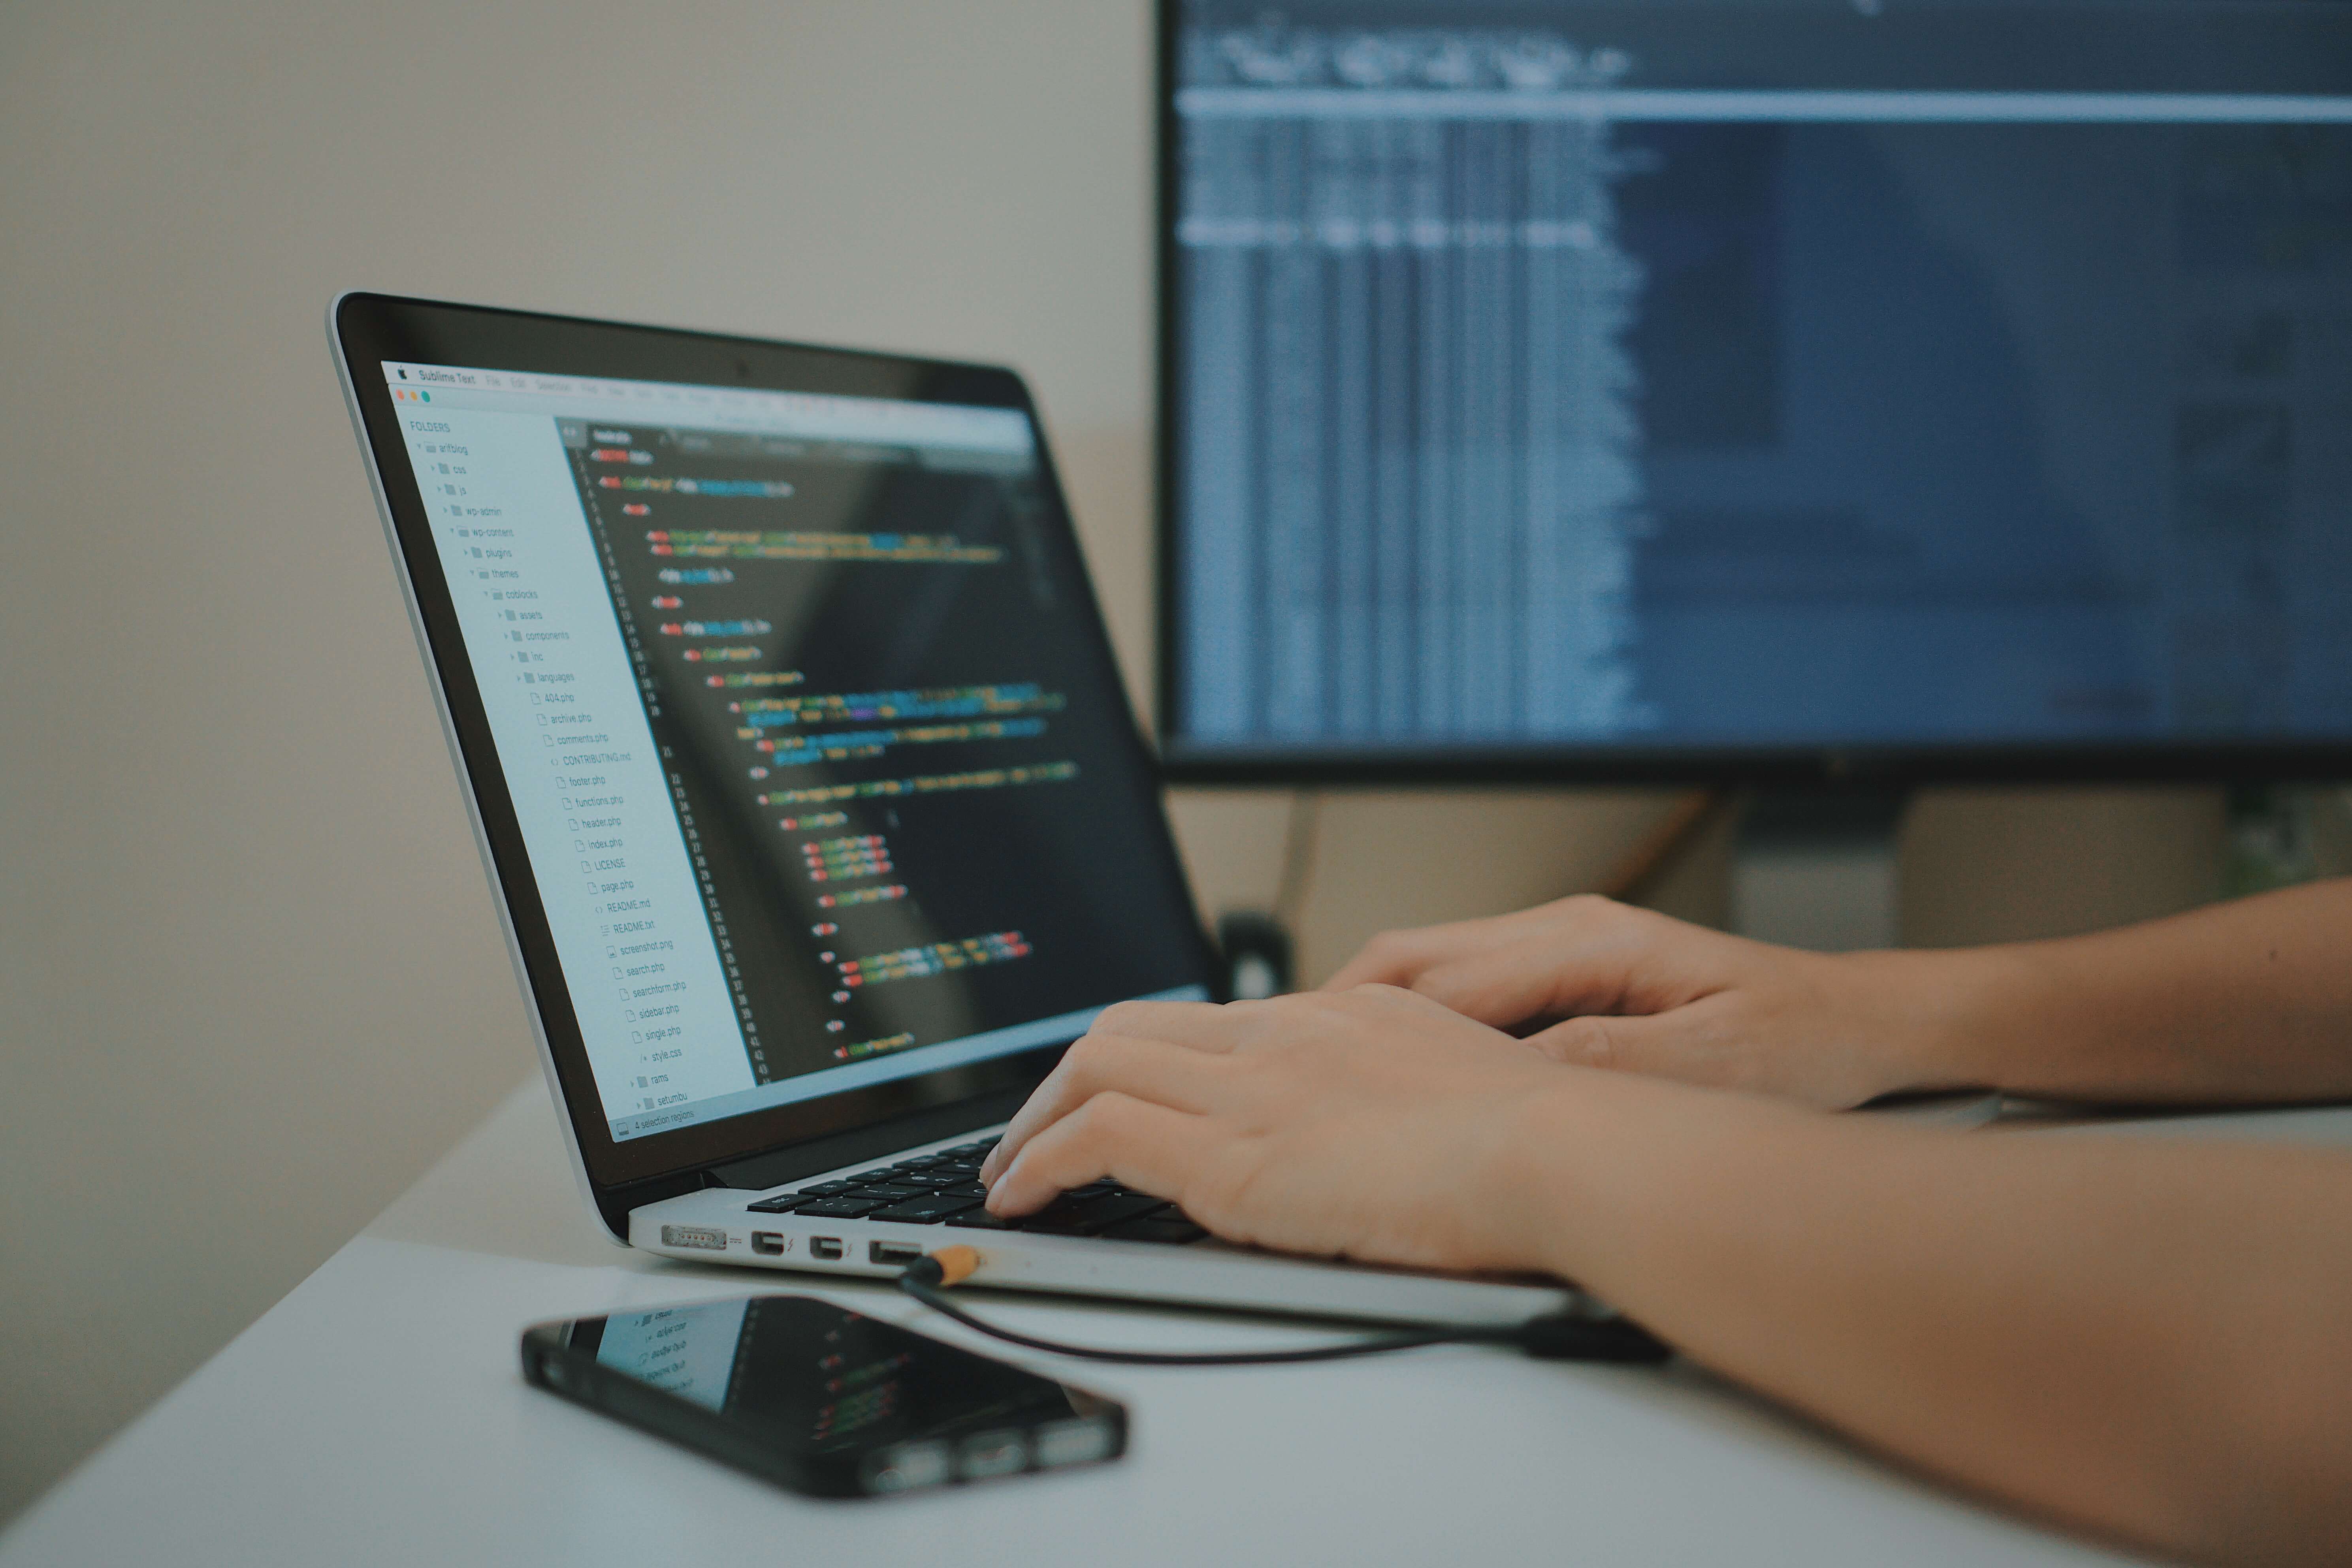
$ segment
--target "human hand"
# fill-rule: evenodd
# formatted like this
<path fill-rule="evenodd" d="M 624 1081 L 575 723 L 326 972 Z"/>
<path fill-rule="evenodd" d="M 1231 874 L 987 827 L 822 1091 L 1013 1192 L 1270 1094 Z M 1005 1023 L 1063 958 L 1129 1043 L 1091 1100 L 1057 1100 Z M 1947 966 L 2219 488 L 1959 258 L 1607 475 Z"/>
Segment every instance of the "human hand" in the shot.
<path fill-rule="evenodd" d="M 1612 1087 L 1601 1075 L 1567 1072 L 1522 1043 L 1408 991 L 1371 987 L 1225 1005 L 1129 1002 L 1108 1009 L 1025 1104 L 982 1169 L 990 1212 L 1009 1216 L 1034 1212 L 1062 1192 L 1105 1176 L 1175 1203 L 1222 1238 L 1307 1254 L 1445 1268 L 1542 1268 L 1539 1229 L 1527 1224 L 1531 1193 L 1546 1185 L 1527 1169 L 1549 1138 L 1530 1134 L 1528 1119 L 1577 1083 Z"/>
<path fill-rule="evenodd" d="M 1521 1035 L 1528 1044 L 1559 1062 L 1629 1070 L 1842 1108 L 1896 1090 L 1965 1087 L 1979 1081 L 1961 1067 L 1965 1040 L 1951 1021 L 1969 969 L 1967 955 L 1944 953 L 1820 954 L 1729 936 L 1597 897 L 1584 895 L 1505 916 L 1382 934 L 1330 979 L 1324 990 L 1341 993 L 1369 983 L 1408 988 L 1477 1022 Z"/>

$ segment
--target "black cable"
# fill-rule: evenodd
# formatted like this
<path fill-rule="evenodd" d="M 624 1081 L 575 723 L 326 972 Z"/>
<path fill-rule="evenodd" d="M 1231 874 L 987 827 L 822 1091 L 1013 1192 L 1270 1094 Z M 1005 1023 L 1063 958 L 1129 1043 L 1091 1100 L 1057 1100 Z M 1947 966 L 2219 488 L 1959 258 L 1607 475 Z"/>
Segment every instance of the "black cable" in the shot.
<path fill-rule="evenodd" d="M 1651 1364 L 1669 1358 L 1671 1348 L 1623 1319 L 1596 1320 L 1551 1315 L 1505 1327 L 1460 1327 L 1409 1331 L 1293 1350 L 1229 1352 L 1171 1352 L 1108 1350 L 1052 1341 L 1005 1329 L 970 1313 L 949 1298 L 943 1287 L 945 1272 L 938 1258 L 927 1256 L 906 1267 L 895 1280 L 899 1289 L 926 1306 L 978 1332 L 1021 1347 L 1078 1359 L 1126 1364 L 1176 1366 L 1265 1365 L 1329 1361 L 1448 1343 L 1512 1345 L 1539 1358 Z"/>

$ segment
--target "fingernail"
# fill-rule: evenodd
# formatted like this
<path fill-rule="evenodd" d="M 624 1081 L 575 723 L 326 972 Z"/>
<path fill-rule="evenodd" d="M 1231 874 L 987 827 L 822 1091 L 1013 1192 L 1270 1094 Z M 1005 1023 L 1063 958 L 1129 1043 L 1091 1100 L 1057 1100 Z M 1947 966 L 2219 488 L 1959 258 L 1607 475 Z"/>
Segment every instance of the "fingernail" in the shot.
<path fill-rule="evenodd" d="M 983 1180 L 989 1190 L 989 1194 L 983 1204 L 983 1207 L 992 1214 L 1001 1213 L 998 1205 L 999 1191 L 1006 1172 L 1001 1169 L 994 1178 Z"/>

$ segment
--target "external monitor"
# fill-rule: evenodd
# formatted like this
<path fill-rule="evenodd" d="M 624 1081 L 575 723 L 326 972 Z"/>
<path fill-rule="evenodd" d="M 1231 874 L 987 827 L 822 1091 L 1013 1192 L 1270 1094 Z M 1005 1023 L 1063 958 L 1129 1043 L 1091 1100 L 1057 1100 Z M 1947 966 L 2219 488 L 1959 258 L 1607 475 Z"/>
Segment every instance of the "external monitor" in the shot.
<path fill-rule="evenodd" d="M 1516 4 L 1392 0 L 1166 0 L 1161 8 L 1162 746 L 1172 773 L 1192 779 L 1622 778 L 1905 784 L 1944 779 L 2342 775 L 2352 760 L 2352 5 L 2301 0 L 1566 0 Z"/>

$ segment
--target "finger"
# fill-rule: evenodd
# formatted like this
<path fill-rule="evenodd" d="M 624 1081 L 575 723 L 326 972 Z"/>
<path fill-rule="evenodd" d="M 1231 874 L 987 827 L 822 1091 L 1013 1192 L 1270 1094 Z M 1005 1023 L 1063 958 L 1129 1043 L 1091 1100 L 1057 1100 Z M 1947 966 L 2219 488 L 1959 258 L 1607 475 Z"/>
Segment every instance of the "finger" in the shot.
<path fill-rule="evenodd" d="M 1318 989 L 1338 992 L 1370 984 L 1410 986 L 1417 975 L 1430 966 L 1489 947 L 1498 939 L 1497 925 L 1518 917 L 1504 916 L 1380 933 Z"/>
<path fill-rule="evenodd" d="M 1903 1084 L 1898 1075 L 1891 1075 L 1883 1052 L 1832 1031 L 1809 1030 L 1797 1043 L 1759 1021 L 1740 997 L 1725 993 L 1664 1014 L 1643 1016 L 1586 1016 L 1570 1019 L 1529 1037 L 1527 1043 L 1562 1063 L 1632 1072 L 1699 1086 L 1771 1095 L 1826 1109 L 1846 1109 Z"/>
<path fill-rule="evenodd" d="M 1754 1020 L 1742 1015 L 1736 998 L 1711 997 L 1666 1014 L 1626 1016 L 1587 1016 L 1570 1019 L 1528 1037 L 1528 1044 L 1561 1063 L 1670 1079 L 1702 1087 L 1781 1094 L 1822 1104 L 1836 1099 L 1833 1089 L 1812 1085 L 1815 1053 L 1808 1051 L 1801 1059 L 1808 1065 L 1798 1085 L 1780 1081 L 1786 1074 L 1775 1069 L 1787 1053 L 1759 1049 Z"/>
<path fill-rule="evenodd" d="M 1548 1016 L 1662 1014 L 1717 993 L 1723 984 L 1725 956 L 1712 952 L 1693 952 L 1694 944 L 1707 946 L 1714 933 L 1692 934 L 1664 952 L 1655 933 L 1633 923 L 1612 922 L 1580 932 L 1546 931 L 1515 943 L 1432 967 L 1416 979 L 1413 989 L 1482 1022 L 1502 1026 Z"/>
<path fill-rule="evenodd" d="M 1412 979 L 1412 992 L 1466 1017 L 1496 1027 L 1507 1027 L 1551 1013 L 1577 1010 L 1559 1005 L 1562 993 L 1580 994 L 1593 989 L 1590 977 L 1564 973 L 1571 963 L 1543 939 L 1528 939 L 1507 946 L 1468 954 L 1429 967 Z"/>
<path fill-rule="evenodd" d="M 1186 1111 L 1203 1111 L 1210 1081 L 1224 1064 L 1223 1058 L 1159 1040 L 1135 1038 L 1097 1031 L 1076 1041 L 1016 1114 L 981 1168 L 980 1180 L 990 1184 L 1013 1162 L 1027 1141 L 1100 1092 L 1117 1090 Z"/>
<path fill-rule="evenodd" d="M 1092 1032 L 1138 1038 L 1156 1039 L 1200 1050 L 1222 1052 L 1233 1050 L 1236 1033 L 1254 1005 L 1246 1003 L 1222 1005 L 1205 1003 L 1129 1001 L 1113 1005 L 1096 1016 Z"/>
<path fill-rule="evenodd" d="M 1434 967 L 1546 934 L 1564 939 L 1641 923 L 1653 918 L 1601 895 L 1580 894 L 1507 914 L 1380 934 L 1321 988 L 1337 990 L 1364 984 L 1385 984 L 1412 987 L 1421 974 Z"/>
<path fill-rule="evenodd" d="M 1570 1018 L 1528 1037 L 1527 1044 L 1564 1064 L 1706 1081 L 1687 1051 L 1678 1048 L 1694 1037 L 1690 1020 L 1675 1014 L 1643 1016 L 1587 1015 Z"/>
<path fill-rule="evenodd" d="M 1352 988 L 1347 994 L 1350 1002 L 1360 1005 L 1401 1011 L 1435 1021 L 1443 1021 L 1458 1026 L 1464 1021 L 1456 1010 L 1416 990 L 1383 984 L 1374 983 Z"/>
<path fill-rule="evenodd" d="M 992 1190 L 985 1205 L 990 1213 L 1009 1218 L 1034 1212 L 1064 1192 L 1107 1176 L 1131 1189 L 1179 1202 L 1196 1184 L 1223 1142 L 1208 1119 L 1114 1091 L 1097 1095 L 1029 1141 Z"/>

